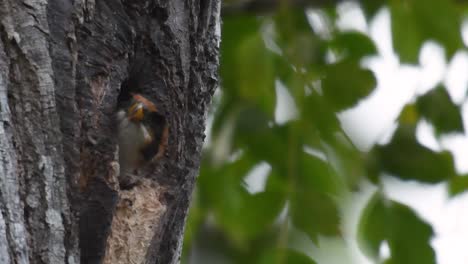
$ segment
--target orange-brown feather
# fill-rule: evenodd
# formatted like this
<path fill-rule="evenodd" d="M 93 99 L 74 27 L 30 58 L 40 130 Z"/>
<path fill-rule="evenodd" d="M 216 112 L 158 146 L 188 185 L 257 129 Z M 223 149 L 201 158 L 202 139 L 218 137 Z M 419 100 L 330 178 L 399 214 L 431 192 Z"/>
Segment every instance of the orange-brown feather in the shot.
<path fill-rule="evenodd" d="M 149 111 L 154 112 L 158 112 L 158 111 L 154 103 L 153 103 L 149 100 L 142 96 L 138 94 L 134 94 L 133 96 L 134 100 L 135 100 L 142 103 Z"/>

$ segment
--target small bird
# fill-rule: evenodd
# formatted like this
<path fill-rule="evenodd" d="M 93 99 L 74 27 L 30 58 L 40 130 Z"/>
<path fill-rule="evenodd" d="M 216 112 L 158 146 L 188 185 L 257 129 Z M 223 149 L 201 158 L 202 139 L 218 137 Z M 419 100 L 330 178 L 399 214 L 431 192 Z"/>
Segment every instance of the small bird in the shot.
<path fill-rule="evenodd" d="M 119 158 L 120 172 L 120 183 L 122 188 L 131 188 L 135 183 L 134 175 L 137 170 L 149 162 L 161 158 L 164 154 L 167 145 L 169 128 L 166 119 L 158 110 L 155 104 L 140 94 L 133 94 L 128 104 L 117 112 L 118 127 Z"/>

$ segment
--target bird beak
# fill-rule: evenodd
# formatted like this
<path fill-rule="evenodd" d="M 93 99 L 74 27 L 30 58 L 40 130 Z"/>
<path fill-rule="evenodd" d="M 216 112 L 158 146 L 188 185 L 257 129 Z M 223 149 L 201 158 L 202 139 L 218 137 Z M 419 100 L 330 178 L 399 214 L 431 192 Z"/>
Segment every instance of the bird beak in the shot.
<path fill-rule="evenodd" d="M 128 116 L 131 121 L 139 122 L 143 119 L 144 115 L 144 113 L 143 106 L 140 104 L 135 104 L 130 107 Z"/>

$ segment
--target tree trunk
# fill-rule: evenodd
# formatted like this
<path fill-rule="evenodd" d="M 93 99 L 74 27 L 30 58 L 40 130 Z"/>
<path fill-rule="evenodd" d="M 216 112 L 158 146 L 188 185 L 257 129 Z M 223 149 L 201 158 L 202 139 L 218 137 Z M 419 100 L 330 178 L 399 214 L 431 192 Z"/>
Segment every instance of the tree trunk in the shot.
<path fill-rule="evenodd" d="M 218 52 L 220 37 L 220 0 L 0 0 L 0 228 L 0 263 L 179 263 L 185 220 L 200 161 L 206 111 L 218 81 Z M 122 95 L 132 93 L 141 93 L 155 102 L 158 108 L 166 117 L 170 126 L 169 145 L 164 158 L 140 171 L 142 183 L 129 190 L 120 190 L 117 179 L 119 171 L 115 112 Z"/>

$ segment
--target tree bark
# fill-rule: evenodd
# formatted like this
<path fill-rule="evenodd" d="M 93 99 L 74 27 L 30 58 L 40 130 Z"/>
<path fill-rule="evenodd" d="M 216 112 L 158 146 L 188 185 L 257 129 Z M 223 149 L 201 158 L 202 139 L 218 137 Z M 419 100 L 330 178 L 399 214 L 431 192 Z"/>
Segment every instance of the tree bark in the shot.
<path fill-rule="evenodd" d="M 214 90 L 218 84 L 218 59 L 220 36 L 220 0 L 0 0 L 0 263 L 179 263 L 185 221 L 200 161 L 200 155 L 204 137 L 205 117 Z M 152 100 L 166 117 L 170 126 L 169 145 L 164 158 L 156 163 L 150 164 L 139 173 L 143 182 L 130 190 L 120 190 L 117 179 L 119 172 L 115 113 L 120 100 L 130 93 L 141 93 Z"/>

